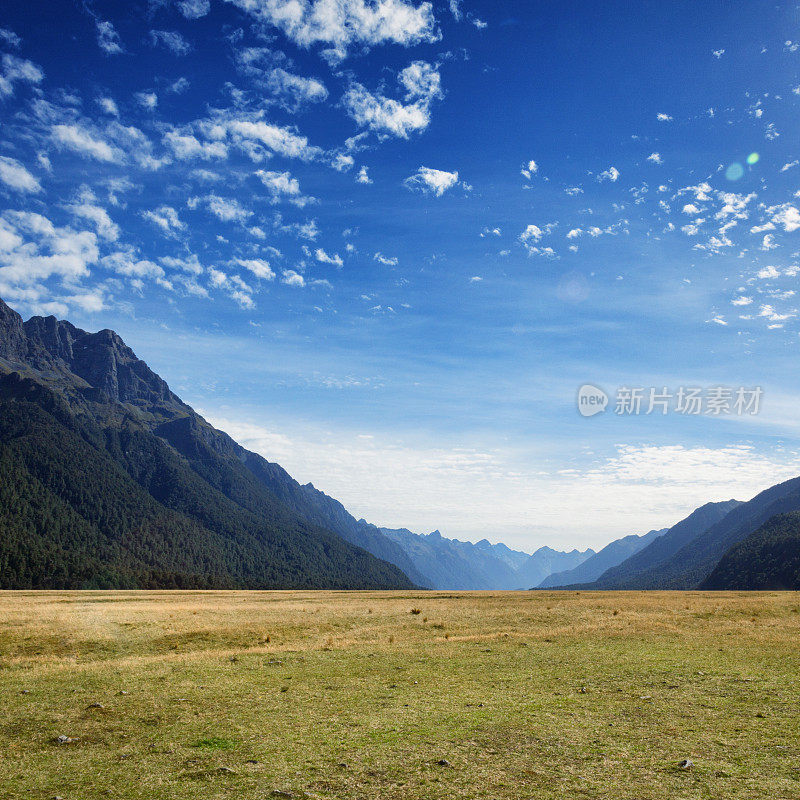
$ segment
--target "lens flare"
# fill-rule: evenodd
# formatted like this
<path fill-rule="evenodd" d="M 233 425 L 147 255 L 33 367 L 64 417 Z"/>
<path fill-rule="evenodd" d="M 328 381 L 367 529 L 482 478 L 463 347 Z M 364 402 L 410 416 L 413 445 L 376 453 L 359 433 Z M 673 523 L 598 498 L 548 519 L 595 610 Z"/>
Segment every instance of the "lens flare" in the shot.
<path fill-rule="evenodd" d="M 754 165 L 759 162 L 760 156 L 758 152 L 754 152 L 747 156 L 746 160 L 748 165 Z"/>
<path fill-rule="evenodd" d="M 733 162 L 727 169 L 725 173 L 726 178 L 731 181 L 736 181 L 742 178 L 744 174 L 744 169 L 742 165 L 737 162 Z"/>

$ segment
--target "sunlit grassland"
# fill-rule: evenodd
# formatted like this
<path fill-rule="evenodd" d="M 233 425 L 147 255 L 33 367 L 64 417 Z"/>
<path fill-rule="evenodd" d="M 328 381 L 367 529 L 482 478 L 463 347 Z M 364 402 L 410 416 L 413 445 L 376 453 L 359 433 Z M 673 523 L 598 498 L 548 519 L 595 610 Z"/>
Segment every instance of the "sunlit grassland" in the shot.
<path fill-rule="evenodd" d="M 610 798 L 635 800 L 688 798 L 796 800 L 800 795 L 800 601 L 798 594 L 334 592 L 9 592 L 0 594 L 0 798 L 263 799 L 278 793 L 325 798 Z M 685 771 L 677 765 L 688 757 L 694 765 Z"/>

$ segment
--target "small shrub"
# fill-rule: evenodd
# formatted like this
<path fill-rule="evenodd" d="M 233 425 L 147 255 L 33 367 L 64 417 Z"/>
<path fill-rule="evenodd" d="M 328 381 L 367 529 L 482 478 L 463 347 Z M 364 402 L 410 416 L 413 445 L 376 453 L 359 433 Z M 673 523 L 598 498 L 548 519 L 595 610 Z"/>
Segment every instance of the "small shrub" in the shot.
<path fill-rule="evenodd" d="M 410 612 L 413 615 L 417 615 L 421 614 L 421 610 L 418 608 L 412 608 Z"/>

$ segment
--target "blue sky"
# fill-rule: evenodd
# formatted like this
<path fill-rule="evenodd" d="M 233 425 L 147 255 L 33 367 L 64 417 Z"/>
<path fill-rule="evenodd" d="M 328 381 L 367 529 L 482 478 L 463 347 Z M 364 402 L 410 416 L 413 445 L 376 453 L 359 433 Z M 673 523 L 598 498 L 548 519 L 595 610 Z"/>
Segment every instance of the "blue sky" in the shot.
<path fill-rule="evenodd" d="M 748 496 L 798 471 L 798 276 L 800 272 L 800 12 L 797 5 L 766 3 L 606 3 L 414 2 L 407 0 L 165 0 L 135 3 L 5 2 L 0 13 L 0 296 L 24 314 L 57 314 L 89 329 L 113 327 L 192 405 L 246 444 L 343 501 L 353 513 L 381 524 L 520 546 L 600 546 L 612 537 L 672 523 L 706 500 Z M 715 387 L 763 387 L 759 415 L 616 415 L 613 400 L 618 387 Z M 589 382 L 613 397 L 606 413 L 585 420 L 576 411 L 576 391 Z"/>

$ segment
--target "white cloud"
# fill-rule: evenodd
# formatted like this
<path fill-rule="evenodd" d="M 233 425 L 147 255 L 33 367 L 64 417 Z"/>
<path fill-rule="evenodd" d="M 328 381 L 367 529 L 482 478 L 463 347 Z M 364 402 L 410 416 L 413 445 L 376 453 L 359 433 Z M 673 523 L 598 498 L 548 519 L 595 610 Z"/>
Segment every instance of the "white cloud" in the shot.
<path fill-rule="evenodd" d="M 599 174 L 597 179 L 601 182 L 607 180 L 612 182 L 616 182 L 619 178 L 620 174 L 619 170 L 616 167 L 612 166 Z"/>
<path fill-rule="evenodd" d="M 397 266 L 399 262 L 398 257 L 388 257 L 377 251 L 374 255 L 374 260 L 386 266 Z"/>
<path fill-rule="evenodd" d="M 0 156 L 0 181 L 13 190 L 24 193 L 38 193 L 43 190 L 37 178 L 29 172 L 25 166 L 15 159 L 8 157 Z"/>
<path fill-rule="evenodd" d="M 116 241 L 120 236 L 120 227 L 112 221 L 106 209 L 98 205 L 96 196 L 88 189 L 84 188 L 80 193 L 76 201 L 66 206 L 67 210 L 76 217 L 87 220 L 93 223 L 99 236 L 108 241 Z"/>
<path fill-rule="evenodd" d="M 180 0 L 177 4 L 184 17 L 188 19 L 198 19 L 208 14 L 210 10 L 210 0 Z"/>
<path fill-rule="evenodd" d="M 96 29 L 98 45 L 107 55 L 119 54 L 123 52 L 123 48 L 119 36 L 111 22 L 108 21 L 96 20 Z"/>
<path fill-rule="evenodd" d="M 353 82 L 344 96 L 342 101 L 349 114 L 360 126 L 369 128 L 379 134 L 388 134 L 407 139 L 409 135 L 426 129 L 430 123 L 430 109 L 432 102 L 442 96 L 439 71 L 432 65 L 423 61 L 415 61 L 399 73 L 398 82 L 406 93 L 402 102 L 395 99 L 372 93 L 359 83 Z"/>
<path fill-rule="evenodd" d="M 310 161 L 323 153 L 319 148 L 310 145 L 307 138 L 288 128 L 272 124 L 259 119 L 222 118 L 209 123 L 208 128 L 219 135 L 215 138 L 221 138 L 227 133 L 240 146 L 252 143 L 263 146 L 280 155 L 290 158 L 297 158 L 304 161 Z M 251 157 L 258 156 L 257 152 L 246 150 Z"/>
<path fill-rule="evenodd" d="M 40 68 L 31 61 L 19 58 L 11 54 L 4 54 L 2 61 L 2 73 L 0 73 L 0 98 L 12 96 L 14 89 L 14 84 L 18 83 L 39 84 L 44 79 L 44 74 Z"/>
<path fill-rule="evenodd" d="M 725 49 L 719 49 L 712 51 L 713 56 L 718 59 L 721 59 L 722 57 L 725 53 Z"/>
<path fill-rule="evenodd" d="M 196 254 L 192 254 L 183 258 L 164 256 L 159 259 L 161 263 L 173 270 L 179 270 L 195 276 L 202 274 L 205 271 Z"/>
<path fill-rule="evenodd" d="M 529 224 L 520 236 L 520 240 L 525 244 L 539 242 L 542 238 L 544 234 L 541 228 L 533 224 Z"/>
<path fill-rule="evenodd" d="M 22 40 L 17 34 L 10 30 L 5 28 L 0 28 L 0 38 L 8 47 L 18 48 L 21 44 Z"/>
<path fill-rule="evenodd" d="M 362 166 L 356 176 L 356 182 L 361 184 L 368 185 L 373 183 L 372 179 L 368 176 L 368 169 L 366 166 Z"/>
<path fill-rule="evenodd" d="M 173 235 L 177 232 L 184 230 L 187 227 L 180 220 L 176 210 L 169 206 L 164 205 L 158 208 L 154 211 L 149 210 L 142 212 L 142 217 L 158 226 L 166 235 Z"/>
<path fill-rule="evenodd" d="M 182 76 L 173 82 L 167 87 L 167 91 L 171 93 L 177 94 L 181 94 L 186 91 L 190 87 L 190 83 L 187 78 Z"/>
<path fill-rule="evenodd" d="M 284 109 L 293 113 L 308 103 L 323 102 L 328 96 L 328 91 L 324 84 L 316 78 L 301 76 L 288 71 L 284 67 L 289 65 L 283 54 L 267 47 L 246 47 L 237 50 L 235 54 L 237 66 L 241 72 L 251 78 L 255 85 L 274 96 Z"/>
<path fill-rule="evenodd" d="M 158 104 L 158 96 L 153 92 L 139 92 L 134 94 L 134 96 L 138 104 L 144 109 L 150 111 L 154 111 Z"/>
<path fill-rule="evenodd" d="M 657 114 L 657 120 L 660 121 L 664 122 L 673 121 L 673 117 L 670 115 L 666 113 L 661 112 Z"/>
<path fill-rule="evenodd" d="M 719 211 L 715 214 L 715 218 L 721 220 L 730 217 L 736 220 L 744 220 L 749 217 L 748 206 L 757 196 L 754 192 L 747 195 L 725 192 L 718 192 L 717 197 L 723 204 Z"/>
<path fill-rule="evenodd" d="M 794 206 L 788 203 L 769 210 L 775 212 L 772 218 L 772 222 L 776 225 L 782 226 L 785 232 L 793 232 L 800 228 L 800 211 Z"/>
<path fill-rule="evenodd" d="M 101 259 L 102 266 L 109 270 L 121 275 L 132 278 L 138 278 L 163 279 L 165 274 L 162 267 L 146 259 L 137 258 L 136 252 L 132 249 L 125 249 L 109 254 Z"/>
<path fill-rule="evenodd" d="M 274 94 L 283 98 L 286 106 L 292 110 L 296 110 L 306 103 L 317 103 L 326 100 L 328 96 L 328 91 L 324 84 L 315 78 L 304 77 L 290 73 L 282 68 L 276 67 L 266 74 L 265 83 L 268 89 Z"/>
<path fill-rule="evenodd" d="M 346 154 L 340 153 L 335 155 L 331 161 L 331 166 L 339 172 L 347 172 L 352 168 L 355 162 L 353 157 Z"/>
<path fill-rule="evenodd" d="M 393 99 L 374 95 L 360 84 L 356 83 L 349 88 L 343 99 L 346 108 L 357 124 L 378 132 L 390 133 L 401 138 L 408 138 L 409 134 L 425 130 L 430 122 L 430 114 L 428 106 L 415 103 L 407 106 Z"/>
<path fill-rule="evenodd" d="M 217 268 L 211 267 L 208 272 L 211 287 L 217 289 L 221 289 L 227 292 L 230 297 L 242 308 L 246 310 L 250 310 L 254 308 L 255 304 L 252 298 L 253 289 L 237 275 L 229 275 Z"/>
<path fill-rule="evenodd" d="M 108 143 L 96 137 L 77 125 L 70 125 L 61 124 L 52 126 L 51 133 L 52 137 L 59 146 L 104 162 L 110 162 L 118 160 L 117 154 Z"/>
<path fill-rule="evenodd" d="M 294 270 L 283 270 L 281 282 L 286 285 L 300 288 L 306 285 L 303 275 Z"/>
<path fill-rule="evenodd" d="M 760 307 L 758 316 L 765 318 L 770 322 L 783 322 L 795 316 L 795 314 L 790 313 L 782 314 L 778 313 L 772 305 L 768 304 L 762 304 Z"/>
<path fill-rule="evenodd" d="M 458 172 L 450 172 L 427 167 L 421 166 L 415 174 L 405 179 L 404 184 L 409 189 L 431 194 L 440 197 L 448 190 L 454 187 L 458 182 L 459 175 Z"/>
<path fill-rule="evenodd" d="M 259 22 L 276 27 L 297 45 L 306 48 L 316 44 L 330 46 L 322 54 L 333 61 L 339 61 L 346 57 L 348 48 L 352 45 L 372 46 L 386 42 L 409 46 L 425 42 L 433 43 L 440 38 L 430 1 L 415 5 L 405 0 L 335 0 L 228 0 L 255 17 Z"/>
<path fill-rule="evenodd" d="M 660 153 L 654 152 L 647 157 L 647 161 L 656 164 L 663 164 L 663 159 Z"/>
<path fill-rule="evenodd" d="M 294 205 L 302 208 L 311 203 L 316 202 L 314 198 L 302 196 L 299 181 L 287 171 L 282 172 L 258 170 L 254 173 L 261 181 L 270 193 L 272 203 L 276 204 L 283 200 L 287 200 Z"/>
<path fill-rule="evenodd" d="M 15 286 L 28 286 L 55 276 L 70 285 L 79 279 L 89 275 L 89 267 L 98 261 L 99 254 L 96 234 L 89 231 L 79 231 L 69 227 L 56 227 L 47 217 L 31 212 L 7 211 L 0 220 L 0 281 Z"/>
<path fill-rule="evenodd" d="M 115 101 L 109 97 L 99 97 L 96 102 L 103 112 L 114 117 L 119 117 L 119 110 Z"/>
<path fill-rule="evenodd" d="M 315 252 L 315 257 L 318 262 L 333 265 L 337 267 L 343 266 L 343 259 L 337 254 L 331 255 L 321 248 L 318 248 Z"/>
<path fill-rule="evenodd" d="M 537 255 L 547 258 L 556 258 L 557 256 L 552 247 L 540 247 L 539 244 L 545 235 L 549 235 L 553 229 L 557 226 L 557 223 L 549 223 L 542 228 L 533 224 L 529 224 L 519 236 L 519 240 L 526 250 L 529 256 Z"/>
<path fill-rule="evenodd" d="M 252 212 L 244 208 L 237 200 L 229 198 L 224 198 L 214 194 L 211 194 L 202 199 L 211 213 L 215 215 L 220 221 L 227 222 L 245 222 L 248 218 L 252 216 Z"/>
<path fill-rule="evenodd" d="M 533 175 L 538 172 L 539 168 L 537 162 L 531 159 L 521 170 L 521 174 L 525 177 L 530 180 Z"/>
<path fill-rule="evenodd" d="M 411 63 L 399 73 L 398 79 L 399 83 L 406 91 L 406 100 L 421 98 L 430 100 L 436 98 L 440 98 L 442 95 L 440 74 L 435 66 L 425 61 L 418 60 Z"/>
<path fill-rule="evenodd" d="M 153 46 L 161 45 L 177 56 L 183 56 L 188 54 L 191 50 L 191 46 L 187 40 L 177 31 L 156 30 L 150 30 L 150 39 Z"/>
<path fill-rule="evenodd" d="M 237 259 L 236 263 L 251 272 L 257 277 L 264 280 L 271 281 L 275 279 L 275 274 L 268 261 L 261 259 Z"/>
<path fill-rule="evenodd" d="M 752 298 L 745 296 L 741 296 L 734 298 L 730 303 L 735 306 L 746 306 L 752 304 L 753 300 Z"/>
<path fill-rule="evenodd" d="M 187 160 L 198 158 L 205 160 L 226 158 L 228 151 L 228 147 L 224 141 L 199 141 L 193 134 L 174 131 L 168 131 L 164 136 L 164 142 L 172 151 L 176 158 L 180 160 Z"/>

